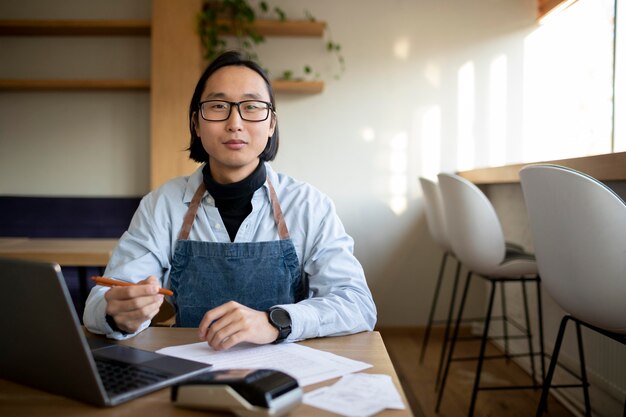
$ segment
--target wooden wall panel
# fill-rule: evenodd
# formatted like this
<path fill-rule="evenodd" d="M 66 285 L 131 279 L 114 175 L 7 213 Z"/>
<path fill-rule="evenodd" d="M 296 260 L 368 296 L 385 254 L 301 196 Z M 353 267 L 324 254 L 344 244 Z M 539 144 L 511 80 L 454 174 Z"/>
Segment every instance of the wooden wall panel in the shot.
<path fill-rule="evenodd" d="M 189 174 L 196 168 L 197 164 L 189 160 L 187 149 L 189 142 L 188 117 L 188 106 L 196 83 L 203 69 L 200 41 L 196 33 L 196 14 L 201 8 L 201 0 L 174 1 L 170 0 L 152 0 L 151 72 L 151 177 L 151 189 L 174 177 Z"/>

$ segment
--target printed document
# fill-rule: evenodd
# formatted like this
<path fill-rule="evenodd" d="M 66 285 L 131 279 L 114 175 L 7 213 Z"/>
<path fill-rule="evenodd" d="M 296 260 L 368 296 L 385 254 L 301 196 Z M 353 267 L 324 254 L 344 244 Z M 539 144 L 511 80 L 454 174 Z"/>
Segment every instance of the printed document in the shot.
<path fill-rule="evenodd" d="M 213 364 L 213 370 L 251 368 L 266 368 L 275 369 L 286 373 L 297 379 L 301 387 L 371 368 L 371 364 L 353 360 L 327 352 L 292 343 L 286 343 L 274 345 L 263 345 L 241 344 L 225 351 L 214 351 L 205 341 L 192 344 L 168 347 L 157 351 L 159 353 L 205 363 Z"/>
<path fill-rule="evenodd" d="M 305 394 L 303 400 L 305 404 L 350 417 L 364 417 L 371 416 L 385 409 L 405 409 L 404 404 L 390 376 L 381 374 L 371 374 L 359 373 L 347 375 L 331 386 L 323 387 Z"/>

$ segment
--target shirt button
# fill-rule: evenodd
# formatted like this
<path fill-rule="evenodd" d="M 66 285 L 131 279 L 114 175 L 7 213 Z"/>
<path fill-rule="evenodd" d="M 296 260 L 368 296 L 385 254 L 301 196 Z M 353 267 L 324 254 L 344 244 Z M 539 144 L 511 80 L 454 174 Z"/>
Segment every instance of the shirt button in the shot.
<path fill-rule="evenodd" d="M 216 230 L 220 230 L 221 228 L 220 224 L 216 223 L 215 226 Z"/>

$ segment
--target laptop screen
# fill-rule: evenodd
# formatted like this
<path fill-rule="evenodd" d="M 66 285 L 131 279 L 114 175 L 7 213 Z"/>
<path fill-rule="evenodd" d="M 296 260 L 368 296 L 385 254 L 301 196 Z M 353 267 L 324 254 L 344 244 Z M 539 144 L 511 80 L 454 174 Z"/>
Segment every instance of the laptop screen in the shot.
<path fill-rule="evenodd" d="M 158 382 L 130 393 L 122 393 L 116 399 L 106 393 L 86 338 L 85 332 L 81 326 L 60 268 L 57 264 L 4 259 L 0 258 L 0 285 L 5 292 L 0 308 L 0 327 L 4 335 L 0 348 L 0 377 L 36 388 L 99 405 L 113 405 L 175 383 L 207 370 L 209 365 L 121 346 L 113 346 L 109 353 L 104 353 L 108 348 L 99 348 L 96 355 L 118 362 L 126 362 L 122 356 L 126 356 L 135 368 L 138 364 L 131 358 L 144 357 L 146 365 L 168 376 L 167 380 Z"/>

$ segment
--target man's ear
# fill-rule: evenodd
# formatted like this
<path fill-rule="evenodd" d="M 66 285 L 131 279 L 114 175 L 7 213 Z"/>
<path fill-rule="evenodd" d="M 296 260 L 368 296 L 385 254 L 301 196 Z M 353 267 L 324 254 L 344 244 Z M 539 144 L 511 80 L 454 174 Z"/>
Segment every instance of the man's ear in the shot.
<path fill-rule="evenodd" d="M 275 131 L 276 126 L 277 122 L 277 116 L 275 112 L 272 112 L 271 115 L 271 119 L 270 128 L 269 132 L 268 137 L 272 137 Z"/>
<path fill-rule="evenodd" d="M 198 118 L 198 114 L 197 112 L 193 112 L 191 120 L 192 125 L 195 132 L 198 137 L 200 137 L 199 126 Z"/>

